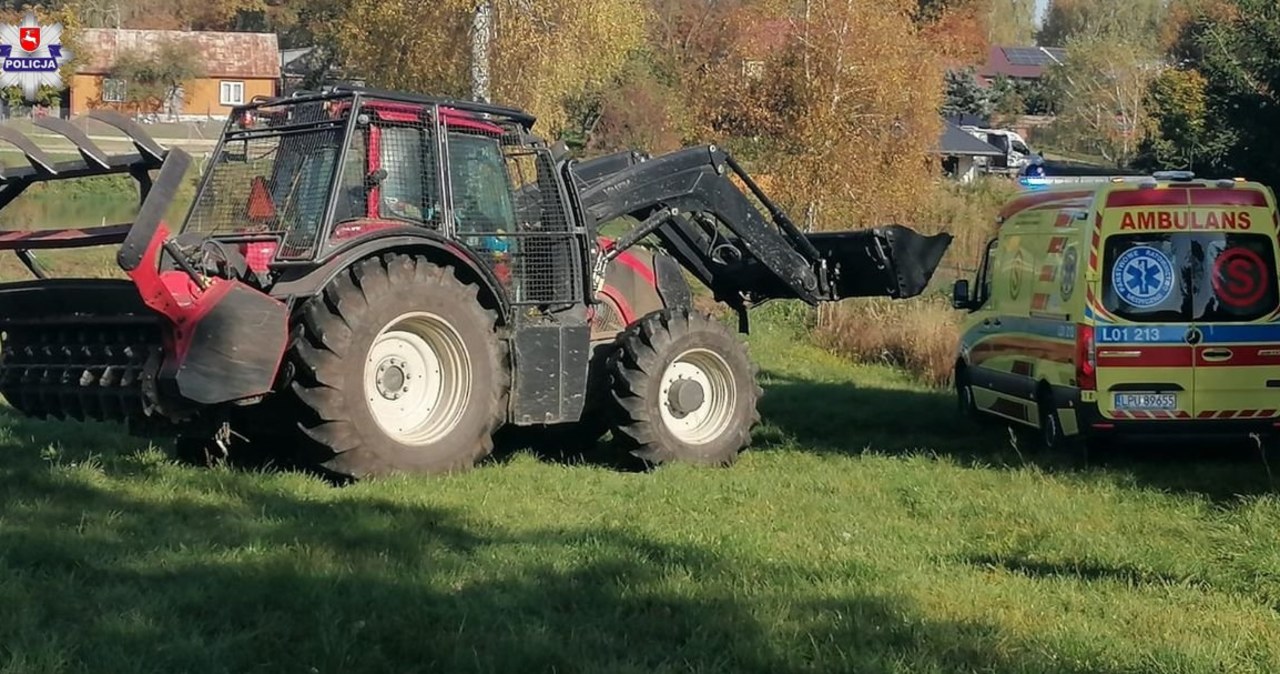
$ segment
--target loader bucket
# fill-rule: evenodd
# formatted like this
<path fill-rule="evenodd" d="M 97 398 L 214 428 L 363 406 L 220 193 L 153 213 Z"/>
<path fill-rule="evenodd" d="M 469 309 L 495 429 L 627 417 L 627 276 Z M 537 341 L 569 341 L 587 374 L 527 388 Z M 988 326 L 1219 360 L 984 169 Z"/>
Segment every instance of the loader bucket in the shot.
<path fill-rule="evenodd" d="M 121 156 L 106 155 L 80 128 L 62 120 L 42 120 L 36 124 L 69 138 L 82 156 L 81 161 L 54 162 L 27 137 L 0 126 L 0 139 L 20 148 L 31 166 L 0 170 L 0 208 L 9 203 L 33 183 L 126 172 L 138 182 L 142 204 L 133 223 L 78 229 L 40 229 L 0 232 L 0 251 L 12 249 L 36 276 L 35 280 L 0 284 L 0 392 L 19 411 L 35 417 L 136 421 L 155 414 L 178 418 L 200 406 L 236 401 L 267 393 L 274 381 L 287 341 L 287 311 L 284 304 L 236 280 L 209 278 L 179 263 L 164 218 L 177 195 L 193 159 L 182 149 L 163 149 L 132 121 L 113 112 L 95 111 L 88 115 L 125 133 L 139 153 Z M 117 263 L 129 279 L 50 279 L 29 255 L 31 249 L 79 248 L 118 244 Z"/>
<path fill-rule="evenodd" d="M 828 299 L 833 300 L 860 297 L 886 297 L 901 299 L 914 297 L 925 291 L 952 240 L 951 234 L 924 235 L 902 225 L 890 225 L 861 230 L 805 234 L 827 264 L 829 272 Z"/>

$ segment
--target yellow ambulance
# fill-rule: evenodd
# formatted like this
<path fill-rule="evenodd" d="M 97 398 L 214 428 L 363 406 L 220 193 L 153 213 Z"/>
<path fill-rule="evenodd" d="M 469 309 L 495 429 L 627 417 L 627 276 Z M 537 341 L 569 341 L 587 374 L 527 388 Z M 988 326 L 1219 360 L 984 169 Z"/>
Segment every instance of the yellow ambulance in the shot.
<path fill-rule="evenodd" d="M 1266 438 L 1280 430 L 1280 294 L 1277 290 L 1277 209 L 1271 188 L 1243 180 L 1202 180 L 1185 171 L 1150 176 L 1050 181 L 1024 190 L 998 214 L 998 235 L 989 242 L 975 280 L 958 280 L 953 289 L 953 306 L 967 312 L 955 364 L 955 390 L 963 413 L 982 418 L 998 418 L 1039 430 L 1043 445 L 1053 449 L 1068 440 L 1168 433 L 1243 435 L 1260 431 Z"/>

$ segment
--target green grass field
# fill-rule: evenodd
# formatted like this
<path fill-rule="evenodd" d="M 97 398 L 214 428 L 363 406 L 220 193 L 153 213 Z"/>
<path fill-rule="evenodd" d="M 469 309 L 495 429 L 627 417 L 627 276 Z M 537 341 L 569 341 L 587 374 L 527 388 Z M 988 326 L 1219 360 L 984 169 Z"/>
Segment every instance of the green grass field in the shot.
<path fill-rule="evenodd" d="M 1259 450 L 1144 450 L 1081 466 L 1065 458 L 1037 458 L 999 429 L 979 431 L 955 419 L 949 395 L 926 391 L 891 370 L 853 366 L 807 345 L 776 318 L 758 322 L 752 341 L 766 393 L 756 446 L 731 470 L 667 468 L 643 475 L 558 463 L 517 451 L 467 474 L 445 478 L 395 479 L 338 489 L 306 476 L 178 468 L 158 450 L 106 428 L 36 423 L 3 416 L 0 445 L 0 672 L 819 672 L 1275 672 L 1280 668 L 1280 503 Z"/>

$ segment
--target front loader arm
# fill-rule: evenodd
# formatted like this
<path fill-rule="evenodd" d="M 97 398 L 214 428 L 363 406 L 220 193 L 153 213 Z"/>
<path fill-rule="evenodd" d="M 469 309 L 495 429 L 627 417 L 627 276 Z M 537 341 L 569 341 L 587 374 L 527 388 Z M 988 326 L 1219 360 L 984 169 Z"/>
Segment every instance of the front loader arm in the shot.
<path fill-rule="evenodd" d="M 641 222 L 601 258 L 607 260 L 650 234 L 720 299 L 735 305 L 775 299 L 801 299 L 811 304 L 851 297 L 885 296 L 904 299 L 922 293 L 950 243 L 950 235 L 925 236 L 897 224 L 861 230 L 807 234 L 800 231 L 729 154 L 714 146 L 697 146 L 652 158 L 630 151 L 568 165 L 567 172 L 588 225 L 594 228 L 622 216 L 632 216 Z M 734 173 L 768 212 L 763 214 L 727 175 Z"/>

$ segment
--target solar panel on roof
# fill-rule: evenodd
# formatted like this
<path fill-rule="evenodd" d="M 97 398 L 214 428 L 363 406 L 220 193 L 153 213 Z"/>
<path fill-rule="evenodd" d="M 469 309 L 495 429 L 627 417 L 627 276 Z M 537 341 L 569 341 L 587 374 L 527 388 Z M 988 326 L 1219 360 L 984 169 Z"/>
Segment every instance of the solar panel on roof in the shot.
<path fill-rule="evenodd" d="M 1053 63 L 1053 58 L 1048 54 L 1037 48 L 1009 48 L 1005 50 L 1006 59 L 1013 65 L 1020 66 L 1043 66 Z"/>

